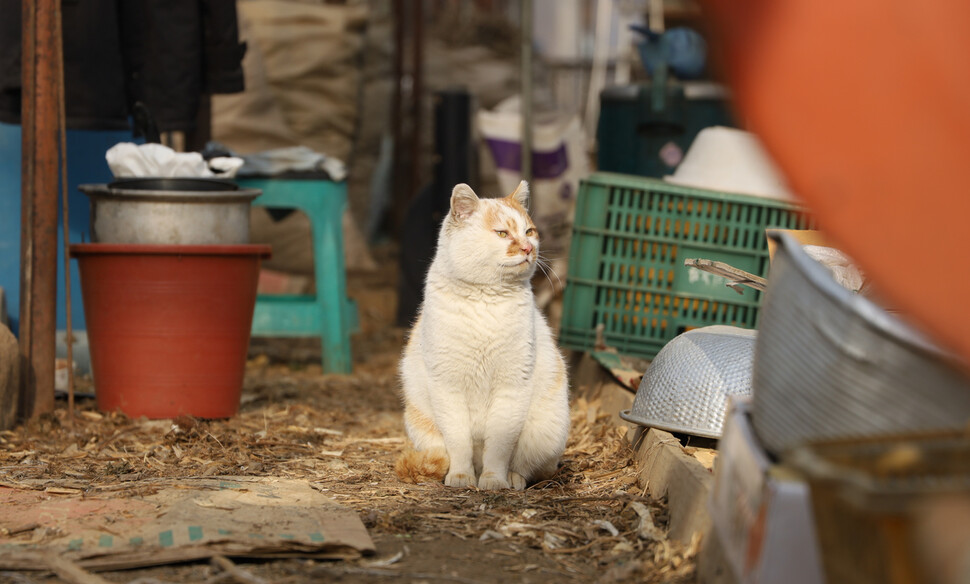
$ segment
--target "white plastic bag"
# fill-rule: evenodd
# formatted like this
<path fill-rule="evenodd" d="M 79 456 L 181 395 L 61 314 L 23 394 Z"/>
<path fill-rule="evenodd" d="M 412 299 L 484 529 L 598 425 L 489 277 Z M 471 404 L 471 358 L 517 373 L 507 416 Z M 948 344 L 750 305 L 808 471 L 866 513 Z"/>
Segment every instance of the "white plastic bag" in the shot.
<path fill-rule="evenodd" d="M 589 173 L 588 163 L 585 151 L 586 137 L 577 115 L 536 114 L 533 126 L 532 168 L 533 178 L 530 188 L 531 195 L 530 210 L 541 235 L 543 255 L 557 260 L 554 267 L 560 278 L 564 277 L 579 181 Z M 521 121 L 519 96 L 504 100 L 493 111 L 479 111 L 477 118 L 480 133 L 488 145 L 496 165 L 499 184 L 504 194 L 513 192 L 521 179 Z"/>
<path fill-rule="evenodd" d="M 807 245 L 802 248 L 809 256 L 829 269 L 835 281 L 848 290 L 855 292 L 860 291 L 866 281 L 864 275 L 848 256 L 843 252 L 835 248 L 812 245 Z"/>
<path fill-rule="evenodd" d="M 197 152 L 179 153 L 168 147 L 157 143 L 149 143 L 138 145 L 131 143 L 118 143 L 106 152 L 106 160 L 115 178 L 134 177 L 208 177 L 233 178 L 243 163 L 242 159 L 231 157 L 215 158 L 208 162 Z M 214 172 L 211 168 L 215 168 L 221 172 Z"/>

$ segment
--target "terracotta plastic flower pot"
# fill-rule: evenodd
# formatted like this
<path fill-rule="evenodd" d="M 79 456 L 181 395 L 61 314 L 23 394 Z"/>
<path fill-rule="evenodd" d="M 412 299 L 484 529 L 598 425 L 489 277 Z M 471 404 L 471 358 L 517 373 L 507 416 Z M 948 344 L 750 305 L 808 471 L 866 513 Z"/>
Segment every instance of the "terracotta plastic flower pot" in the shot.
<path fill-rule="evenodd" d="M 112 244 L 72 244 L 71 255 L 78 260 L 98 409 L 105 411 L 119 410 L 132 417 L 167 418 L 184 415 L 206 418 L 224 418 L 234 415 L 238 410 L 253 315 L 260 262 L 271 253 L 268 245 L 195 246 Z"/>

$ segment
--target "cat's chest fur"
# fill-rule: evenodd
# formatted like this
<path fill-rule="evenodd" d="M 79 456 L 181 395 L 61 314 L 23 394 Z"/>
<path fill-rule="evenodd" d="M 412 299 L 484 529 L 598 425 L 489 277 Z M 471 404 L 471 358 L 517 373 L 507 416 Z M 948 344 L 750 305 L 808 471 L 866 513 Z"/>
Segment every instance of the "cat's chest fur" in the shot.
<path fill-rule="evenodd" d="M 489 294 L 487 290 L 443 290 L 430 291 L 423 310 L 420 342 L 427 355 L 430 368 L 460 368 L 475 372 L 477 379 L 484 383 L 508 376 L 522 377 L 530 374 L 535 358 L 535 324 L 536 312 L 531 291 L 524 289 L 500 295 Z"/>

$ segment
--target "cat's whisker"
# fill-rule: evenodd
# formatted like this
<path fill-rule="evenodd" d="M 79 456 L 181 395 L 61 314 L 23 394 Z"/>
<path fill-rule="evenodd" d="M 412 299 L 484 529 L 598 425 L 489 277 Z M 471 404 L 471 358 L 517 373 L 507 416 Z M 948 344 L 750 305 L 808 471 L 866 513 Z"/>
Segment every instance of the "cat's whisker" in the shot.
<path fill-rule="evenodd" d="M 537 255 L 537 259 L 542 261 L 546 263 L 546 264 L 550 266 L 558 260 L 562 258 L 549 256 L 540 253 Z"/>
<path fill-rule="evenodd" d="M 550 256 L 540 252 L 538 255 L 539 259 L 544 261 L 550 265 L 556 261 L 563 258 L 560 256 Z"/>
<path fill-rule="evenodd" d="M 537 259 L 536 265 L 537 265 L 549 283 L 550 287 L 553 289 L 557 288 L 549 276 L 547 269 L 551 269 L 552 268 L 547 268 L 541 260 Z"/>
<path fill-rule="evenodd" d="M 548 273 L 551 272 L 556 279 L 558 283 L 558 287 L 552 283 L 550 279 L 550 285 L 554 287 L 552 288 L 561 289 L 565 287 L 560 277 L 552 267 L 550 263 L 543 258 L 540 257 L 537 261 L 537 263 L 546 275 L 547 279 L 549 279 Z"/>

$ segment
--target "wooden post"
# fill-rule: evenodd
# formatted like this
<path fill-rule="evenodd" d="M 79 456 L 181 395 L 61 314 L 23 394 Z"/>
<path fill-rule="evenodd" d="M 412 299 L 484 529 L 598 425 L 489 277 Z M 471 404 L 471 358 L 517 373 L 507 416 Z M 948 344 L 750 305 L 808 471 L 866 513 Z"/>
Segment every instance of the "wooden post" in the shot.
<path fill-rule="evenodd" d="M 55 362 L 58 162 L 59 126 L 59 99 L 63 88 L 57 67 L 57 52 L 60 48 L 57 23 L 60 7 L 59 0 L 22 0 L 23 53 L 22 70 L 22 202 L 20 347 L 21 355 L 21 413 L 29 418 L 53 411 Z"/>

